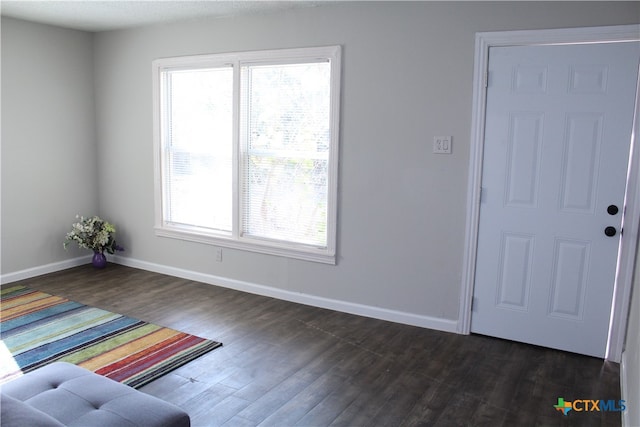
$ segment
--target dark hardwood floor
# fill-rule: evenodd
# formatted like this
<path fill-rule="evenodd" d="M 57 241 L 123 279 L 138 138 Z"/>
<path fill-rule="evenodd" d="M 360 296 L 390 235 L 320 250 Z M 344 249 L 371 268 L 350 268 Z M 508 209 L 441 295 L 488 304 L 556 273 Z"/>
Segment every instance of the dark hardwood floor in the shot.
<path fill-rule="evenodd" d="M 194 426 L 577 426 L 618 426 L 622 422 L 618 412 L 570 412 L 566 417 L 552 407 L 561 396 L 568 401 L 580 399 L 620 399 L 619 365 L 593 358 L 481 336 L 463 336 L 356 316 L 282 301 L 113 264 L 102 271 L 84 266 L 13 283 L 21 284 L 83 303 L 223 342 L 223 346 L 145 386 L 139 390 L 176 404 L 189 412 Z"/>

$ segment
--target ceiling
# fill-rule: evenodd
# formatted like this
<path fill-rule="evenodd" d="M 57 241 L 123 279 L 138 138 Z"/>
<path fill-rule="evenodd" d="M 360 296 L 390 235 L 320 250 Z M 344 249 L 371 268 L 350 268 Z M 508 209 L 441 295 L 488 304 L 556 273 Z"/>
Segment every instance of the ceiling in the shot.
<path fill-rule="evenodd" d="M 31 21 L 79 30 L 94 32 L 114 30 L 140 26 L 173 22 L 204 17 L 224 17 L 259 13 L 303 7 L 313 7 L 318 5 L 319 1 L 295 1 L 287 0 L 283 1 L 213 0 L 144 0 L 140 1 L 118 0 L 73 0 L 69 1 L 53 0 L 1 0 L 0 5 L 0 15 Z"/>

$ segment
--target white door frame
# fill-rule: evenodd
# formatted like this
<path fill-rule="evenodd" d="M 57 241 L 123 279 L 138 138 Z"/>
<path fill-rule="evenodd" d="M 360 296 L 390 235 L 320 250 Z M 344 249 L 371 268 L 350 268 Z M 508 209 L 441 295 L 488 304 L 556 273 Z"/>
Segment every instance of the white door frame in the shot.
<path fill-rule="evenodd" d="M 640 41 L 640 25 L 623 25 L 617 26 L 564 29 L 487 32 L 477 33 L 475 45 L 474 78 L 472 124 L 471 132 L 464 261 L 463 266 L 459 316 L 457 333 L 470 334 L 472 300 L 474 287 L 480 211 L 480 191 L 483 161 L 487 78 L 489 47 L 561 44 L 574 44 L 604 42 Z M 640 109 L 640 93 L 637 89 L 636 100 L 636 110 L 629 172 L 627 180 L 626 211 L 623 217 L 624 237 L 621 242 L 606 355 L 607 360 L 620 362 L 624 344 L 638 239 L 640 210 L 640 144 L 637 143 L 640 132 L 638 113 Z"/>

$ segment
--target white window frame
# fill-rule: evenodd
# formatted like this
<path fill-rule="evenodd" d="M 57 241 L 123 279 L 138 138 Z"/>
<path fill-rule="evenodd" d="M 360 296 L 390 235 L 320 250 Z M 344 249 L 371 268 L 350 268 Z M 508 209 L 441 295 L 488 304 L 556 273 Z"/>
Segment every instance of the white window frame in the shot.
<path fill-rule="evenodd" d="M 322 47 L 272 50 L 190 56 L 155 59 L 152 63 L 153 103 L 154 177 L 155 220 L 154 230 L 157 236 L 184 240 L 218 246 L 330 264 L 335 264 L 336 252 L 337 218 L 337 189 L 339 141 L 339 117 L 341 70 L 341 46 L 327 46 Z M 330 134 L 328 170 L 327 221 L 327 238 L 326 247 L 316 247 L 309 245 L 254 239 L 240 235 L 241 208 L 240 194 L 240 166 L 242 149 L 239 133 L 240 70 L 242 65 L 302 63 L 302 62 L 328 61 L 331 67 L 330 96 Z M 233 225 L 231 233 L 220 233 L 193 227 L 175 225 L 165 220 L 166 202 L 163 187 L 166 163 L 164 154 L 167 140 L 167 132 L 163 127 L 167 121 L 163 111 L 163 92 L 166 86 L 163 81 L 163 71 L 219 66 L 232 66 L 234 75 L 233 84 L 233 204 Z"/>

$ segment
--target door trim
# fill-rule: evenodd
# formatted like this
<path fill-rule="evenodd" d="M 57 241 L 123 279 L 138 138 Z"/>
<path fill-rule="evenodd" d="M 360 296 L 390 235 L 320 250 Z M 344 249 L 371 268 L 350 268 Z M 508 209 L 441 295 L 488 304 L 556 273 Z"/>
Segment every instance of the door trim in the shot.
<path fill-rule="evenodd" d="M 476 33 L 475 48 L 472 122 L 470 142 L 470 150 L 465 240 L 458 326 L 457 333 L 470 334 L 472 300 L 474 287 L 479 225 L 480 201 L 480 189 L 483 160 L 486 101 L 487 73 L 490 47 L 560 44 L 573 44 L 628 41 L 640 41 L 640 25 L 623 25 L 619 26 L 593 27 L 565 29 L 486 32 Z M 639 92 L 636 93 L 636 111 L 634 123 L 634 137 L 627 180 L 626 201 L 626 211 L 624 215 L 624 237 L 621 241 L 608 340 L 606 359 L 620 363 L 624 343 L 637 247 L 640 224 L 640 193 L 640 145 L 637 141 L 640 130 L 638 111 L 640 111 Z"/>

